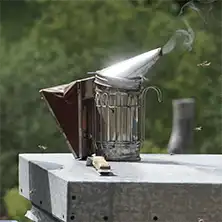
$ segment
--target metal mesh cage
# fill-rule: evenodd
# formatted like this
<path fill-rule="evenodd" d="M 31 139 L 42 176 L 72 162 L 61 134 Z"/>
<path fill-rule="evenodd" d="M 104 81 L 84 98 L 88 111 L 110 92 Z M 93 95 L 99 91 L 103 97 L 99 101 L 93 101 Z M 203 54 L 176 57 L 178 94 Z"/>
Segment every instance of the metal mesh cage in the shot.
<path fill-rule="evenodd" d="M 95 103 L 98 115 L 95 116 L 95 130 L 96 134 L 94 137 L 96 141 L 97 150 L 98 150 L 109 160 L 140 160 L 139 154 L 141 145 L 144 137 L 144 121 L 142 121 L 144 114 L 144 95 L 141 89 L 137 91 L 120 90 L 110 87 L 105 87 L 98 84 L 95 89 Z"/>

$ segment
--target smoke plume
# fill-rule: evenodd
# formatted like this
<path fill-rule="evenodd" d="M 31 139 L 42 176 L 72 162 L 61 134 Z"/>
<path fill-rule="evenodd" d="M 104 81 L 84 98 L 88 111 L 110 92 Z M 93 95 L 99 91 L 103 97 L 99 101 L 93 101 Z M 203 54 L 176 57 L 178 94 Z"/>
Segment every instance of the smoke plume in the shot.
<path fill-rule="evenodd" d="M 182 29 L 176 30 L 174 34 L 162 48 L 162 55 L 167 54 L 174 50 L 177 47 L 179 47 L 183 49 L 183 50 L 190 51 L 192 50 L 192 46 L 195 39 L 195 34 L 193 30 L 186 19 L 185 18 L 181 18 L 184 23 L 187 29 Z M 203 21 L 206 25 L 207 24 L 207 20 L 206 19 L 203 15 L 209 15 L 209 13 L 212 9 L 213 8 L 212 3 L 216 1 L 217 0 L 199 0 L 197 1 L 201 4 L 208 4 L 209 9 L 208 9 L 207 13 L 203 13 L 199 6 L 196 6 L 198 5 L 194 3 L 194 0 L 192 0 L 183 5 L 178 15 L 178 17 L 182 17 L 185 9 L 187 7 L 197 12 L 199 16 Z"/>
<path fill-rule="evenodd" d="M 188 20 L 183 19 L 183 21 L 185 24 L 187 28 L 187 30 L 183 29 L 176 30 L 175 34 L 171 37 L 167 43 L 163 46 L 162 51 L 163 55 L 170 53 L 175 47 L 179 46 L 186 50 L 191 51 L 192 49 L 192 45 L 195 38 L 195 34 L 194 32 L 187 21 Z"/>

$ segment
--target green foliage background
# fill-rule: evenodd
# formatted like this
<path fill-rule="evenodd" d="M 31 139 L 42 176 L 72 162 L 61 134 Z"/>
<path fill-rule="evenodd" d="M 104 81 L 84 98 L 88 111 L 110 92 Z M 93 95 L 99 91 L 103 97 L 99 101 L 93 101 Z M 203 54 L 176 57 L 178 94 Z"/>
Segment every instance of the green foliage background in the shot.
<path fill-rule="evenodd" d="M 177 28 L 186 28 L 177 15 L 180 9 L 176 1 L 171 0 L 165 1 L 102 1 L 96 0 L 86 1 L 53 1 L 41 0 L 27 1 L 1 1 L 1 5 L 0 90 L 0 115 L 1 125 L 0 129 L 1 143 L 0 167 L 1 179 L 1 203 L 5 202 L 7 211 L 11 218 L 17 219 L 14 199 L 15 189 L 8 190 L 18 185 L 18 154 L 26 152 L 42 152 L 38 147 L 39 143 L 49 148 L 44 152 L 68 152 L 67 145 L 57 129 L 54 121 L 41 100 L 38 91 L 42 88 L 64 83 L 86 76 L 87 71 L 94 71 L 118 61 L 164 45 Z M 154 93 L 150 93 L 147 97 L 146 134 L 147 140 L 142 152 L 165 152 L 171 131 L 172 119 L 172 100 L 177 98 L 192 97 L 196 99 L 196 125 L 202 127 L 201 131 L 195 132 L 195 143 L 192 152 L 199 153 L 221 153 L 222 149 L 221 132 L 222 117 L 221 94 L 221 86 L 222 82 L 221 69 L 221 1 L 215 1 L 210 12 L 209 5 L 198 4 L 205 15 L 206 25 L 195 10 L 186 9 L 184 15 L 193 29 L 196 36 L 192 51 L 184 53 L 176 51 L 162 58 L 152 71 L 154 76 L 152 83 L 160 87 L 164 96 L 163 103 L 158 103 Z M 211 66 L 203 67 L 196 65 L 206 60 L 211 62 Z M 1 214 L 6 214 L 3 207 Z M 27 205 L 23 203 L 25 210 Z"/>

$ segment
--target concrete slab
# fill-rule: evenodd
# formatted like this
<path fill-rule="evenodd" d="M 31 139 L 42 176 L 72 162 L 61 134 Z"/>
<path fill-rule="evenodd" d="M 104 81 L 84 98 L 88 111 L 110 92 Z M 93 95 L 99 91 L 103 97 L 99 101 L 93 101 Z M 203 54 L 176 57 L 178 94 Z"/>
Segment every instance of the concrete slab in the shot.
<path fill-rule="evenodd" d="M 199 218 L 205 220 L 203 222 L 222 221 L 222 155 L 178 155 L 156 154 L 147 154 L 141 155 L 141 162 L 109 162 L 115 175 L 106 177 L 99 176 L 95 169 L 85 166 L 85 161 L 79 161 L 74 159 L 73 154 L 19 154 L 19 179 L 20 193 L 34 204 L 52 215 L 62 221 L 74 221 L 83 222 L 94 221 L 98 222 L 102 221 L 139 222 L 150 221 L 177 222 L 198 221 Z"/>

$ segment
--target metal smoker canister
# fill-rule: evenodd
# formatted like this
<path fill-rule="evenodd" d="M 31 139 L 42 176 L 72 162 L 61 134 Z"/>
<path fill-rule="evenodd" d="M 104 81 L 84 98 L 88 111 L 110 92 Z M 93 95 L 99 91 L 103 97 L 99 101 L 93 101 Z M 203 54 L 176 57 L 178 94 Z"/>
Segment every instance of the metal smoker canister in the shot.
<path fill-rule="evenodd" d="M 120 161 L 140 161 L 140 149 L 143 141 L 144 135 L 144 123 L 143 119 L 144 113 L 144 99 L 143 88 L 140 86 L 139 88 L 131 90 L 122 89 L 118 89 L 104 83 L 102 78 L 100 76 L 96 76 L 95 83 L 96 84 L 95 91 L 95 104 L 96 112 L 99 114 L 95 116 L 95 128 L 94 132 L 96 132 L 95 138 L 96 142 L 97 152 L 105 156 L 107 160 Z"/>

